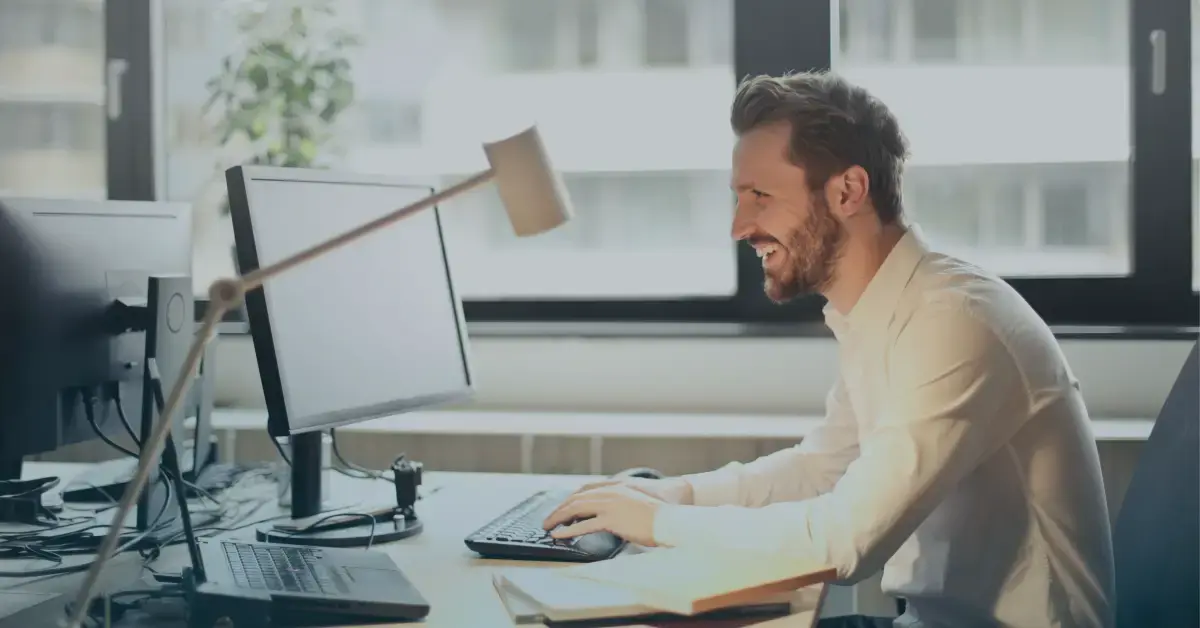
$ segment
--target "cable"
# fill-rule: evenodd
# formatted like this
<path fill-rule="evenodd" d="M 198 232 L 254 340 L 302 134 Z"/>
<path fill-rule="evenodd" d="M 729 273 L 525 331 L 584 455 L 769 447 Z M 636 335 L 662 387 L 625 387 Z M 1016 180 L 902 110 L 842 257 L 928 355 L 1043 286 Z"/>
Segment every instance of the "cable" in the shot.
<path fill-rule="evenodd" d="M 365 548 L 370 549 L 374 539 L 376 528 L 376 520 L 374 516 L 366 513 L 336 513 L 323 517 L 302 529 L 296 530 L 288 530 L 284 532 L 290 536 L 311 531 L 319 528 L 321 523 L 328 520 L 341 517 L 364 518 L 369 520 L 371 524 L 371 528 Z"/>
<path fill-rule="evenodd" d="M 45 569 L 20 572 L 10 572 L 0 571 L 0 578 L 28 578 L 43 577 L 73 573 L 89 569 L 95 560 L 84 563 L 55 567 Z M 113 553 L 114 556 L 129 550 L 142 542 L 159 527 L 161 520 L 167 509 L 167 504 L 171 503 L 170 499 L 171 484 L 165 481 L 168 493 L 162 507 L 151 524 L 137 536 L 116 548 Z M 69 538 L 92 528 L 85 528 L 62 538 Z M 108 527 L 100 525 L 94 527 Z"/>
<path fill-rule="evenodd" d="M 280 456 L 289 467 L 293 465 L 289 457 L 285 452 L 282 446 L 275 437 L 269 436 L 270 440 L 279 454 Z"/>
<path fill-rule="evenodd" d="M 350 461 L 340 452 L 335 429 L 331 429 L 330 433 L 332 445 L 332 452 L 335 459 L 342 466 L 333 468 L 338 472 L 349 477 L 360 479 L 381 479 L 395 484 L 395 478 L 387 475 L 388 470 L 374 470 Z M 393 460 L 393 466 L 407 458 L 406 454 L 402 452 Z"/>
<path fill-rule="evenodd" d="M 110 439 L 99 427 L 96 420 L 94 404 L 96 400 L 95 396 L 88 389 L 77 389 L 81 396 L 84 408 L 85 418 L 99 438 L 107 444 L 133 458 L 139 458 L 138 454 L 118 444 Z"/>
<path fill-rule="evenodd" d="M 140 449 L 141 445 L 141 440 L 136 434 L 125 412 L 120 394 L 120 387 L 119 383 L 112 383 L 110 389 L 110 396 L 115 405 L 118 416 L 135 445 Z"/>
<path fill-rule="evenodd" d="M 106 436 L 99 428 L 95 420 L 95 414 L 93 405 L 96 399 L 89 396 L 85 403 L 85 413 L 88 422 L 99 437 L 107 444 L 117 450 L 135 459 L 139 458 L 139 454 L 119 445 Z M 181 483 L 219 506 L 220 502 L 207 491 L 184 479 L 178 478 Z M 164 466 L 160 464 L 159 471 L 164 474 L 170 474 L 169 470 Z M 118 400 L 116 405 L 119 415 L 123 417 L 124 413 Z M 101 490 L 110 501 L 116 501 L 109 495 Z M 132 435 L 132 431 L 127 421 L 124 422 Z M 134 443 L 141 443 L 135 439 Z"/>

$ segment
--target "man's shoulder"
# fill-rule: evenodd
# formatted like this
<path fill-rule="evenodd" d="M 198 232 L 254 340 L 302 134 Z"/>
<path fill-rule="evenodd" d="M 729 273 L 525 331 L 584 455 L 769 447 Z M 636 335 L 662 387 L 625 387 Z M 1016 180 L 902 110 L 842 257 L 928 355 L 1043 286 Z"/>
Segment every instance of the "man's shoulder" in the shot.
<path fill-rule="evenodd" d="M 906 329 L 941 330 L 938 336 L 929 341 L 948 341 L 971 344 L 981 350 L 1003 350 L 1019 355 L 1033 353 L 1043 357 L 1056 343 L 1047 324 L 1012 286 L 992 272 L 952 256 L 932 252 L 923 259 L 908 287 L 894 318 L 892 328 L 894 339 Z"/>
<path fill-rule="evenodd" d="M 1036 315 L 1019 294 L 999 276 L 983 268 L 958 258 L 940 253 L 930 253 L 924 257 L 917 268 L 902 300 L 903 310 L 910 315 L 941 311 L 961 310 L 966 315 L 972 315 L 986 321 L 996 317 L 1007 319 Z"/>

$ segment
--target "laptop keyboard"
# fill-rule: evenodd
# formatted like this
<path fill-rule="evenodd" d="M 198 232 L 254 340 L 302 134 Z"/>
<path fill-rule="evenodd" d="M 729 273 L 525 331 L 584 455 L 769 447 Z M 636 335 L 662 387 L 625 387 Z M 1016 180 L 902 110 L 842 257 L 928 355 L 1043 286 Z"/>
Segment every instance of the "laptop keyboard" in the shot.
<path fill-rule="evenodd" d="M 241 587 L 272 591 L 338 595 L 341 591 L 323 569 L 316 568 L 319 561 L 319 550 L 301 547 L 279 546 L 257 543 L 224 542 L 223 547 L 234 576 L 235 583 Z"/>

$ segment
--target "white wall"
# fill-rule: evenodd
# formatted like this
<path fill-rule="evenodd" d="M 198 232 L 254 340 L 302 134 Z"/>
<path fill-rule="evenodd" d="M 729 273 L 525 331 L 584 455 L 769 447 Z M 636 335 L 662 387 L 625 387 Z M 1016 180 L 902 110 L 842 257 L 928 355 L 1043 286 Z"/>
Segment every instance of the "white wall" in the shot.
<path fill-rule="evenodd" d="M 640 411 L 787 414 L 820 414 L 825 392 L 832 383 L 837 348 L 831 339 L 762 338 L 758 339 L 633 338 L 625 339 L 547 338 L 543 339 L 483 337 L 471 340 L 478 386 L 475 407 L 491 409 L 536 410 Z M 1063 348 L 1080 381 L 1093 418 L 1155 418 L 1192 344 L 1182 341 L 1063 340 Z M 261 408 L 262 398 L 250 336 L 223 336 L 218 342 L 218 404 Z"/>

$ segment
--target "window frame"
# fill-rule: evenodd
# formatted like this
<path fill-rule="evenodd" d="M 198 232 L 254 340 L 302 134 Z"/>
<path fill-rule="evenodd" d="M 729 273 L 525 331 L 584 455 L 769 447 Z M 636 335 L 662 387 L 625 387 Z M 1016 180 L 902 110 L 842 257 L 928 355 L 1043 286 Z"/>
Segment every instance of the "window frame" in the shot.
<path fill-rule="evenodd" d="M 156 97 L 153 91 L 154 59 L 152 44 L 153 21 L 160 13 L 153 8 L 159 0 L 104 0 L 104 22 L 106 118 L 106 161 L 108 196 L 109 200 L 156 200 L 156 169 Z M 119 112 L 109 106 L 119 103 Z"/>
<path fill-rule="evenodd" d="M 1192 286 L 1192 228 L 1191 65 L 1190 0 L 1162 0 L 1153 3 L 1130 1 L 1130 61 L 1132 121 L 1129 210 L 1132 272 L 1125 277 L 1015 277 L 1007 280 L 1049 324 L 1076 328 L 1175 328 L 1195 326 L 1200 318 L 1200 300 Z M 803 297 L 785 305 L 773 304 L 763 293 L 760 260 L 748 246 L 736 246 L 737 290 L 733 296 L 634 300 L 539 300 L 463 301 L 466 318 L 473 323 L 720 323 L 747 330 L 769 327 L 775 335 L 781 326 L 820 323 L 824 301 L 820 296 Z M 154 19 L 161 21 L 159 0 L 106 1 L 106 57 L 128 61 L 121 97 L 124 116 L 107 124 L 109 198 L 154 200 L 161 164 L 156 169 L 156 117 L 161 116 L 153 87 L 162 39 L 155 41 Z M 733 0 L 733 70 L 736 77 L 830 68 L 838 45 L 838 0 L 781 3 L 777 0 Z M 1157 29 L 1167 33 L 1166 92 L 1152 95 L 1150 83 L 1151 52 L 1150 33 Z"/>

